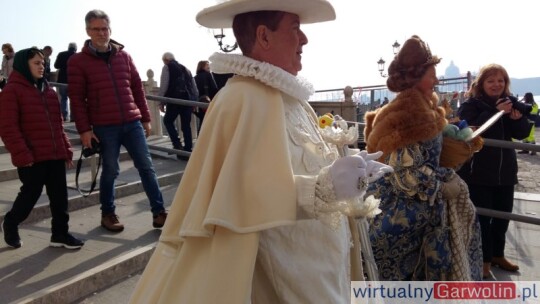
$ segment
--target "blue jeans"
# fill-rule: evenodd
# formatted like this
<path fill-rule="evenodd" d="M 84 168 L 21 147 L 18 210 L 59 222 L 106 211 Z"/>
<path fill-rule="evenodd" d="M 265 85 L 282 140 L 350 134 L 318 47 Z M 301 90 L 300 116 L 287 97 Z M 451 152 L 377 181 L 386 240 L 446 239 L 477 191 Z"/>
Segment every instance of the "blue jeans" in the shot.
<path fill-rule="evenodd" d="M 184 140 L 184 150 L 191 152 L 192 150 L 192 143 L 191 120 L 191 116 L 193 111 L 191 106 L 186 106 L 171 104 L 167 104 L 165 114 L 163 120 L 165 126 L 169 135 L 172 144 L 174 149 L 182 149 L 175 123 L 176 118 L 180 115 L 181 129 L 183 134 Z"/>
<path fill-rule="evenodd" d="M 68 95 L 67 88 L 65 87 L 58 87 L 58 93 L 60 96 L 60 102 L 61 110 L 64 121 L 67 121 L 68 115 Z M 74 119 L 72 116 L 71 118 L 72 122 Z"/>
<path fill-rule="evenodd" d="M 139 173 L 144 190 L 150 202 L 151 210 L 154 216 L 165 210 L 163 199 L 159 186 L 147 144 L 142 124 L 140 121 L 136 121 L 120 125 L 98 126 L 94 126 L 93 131 L 99 139 L 101 145 L 102 165 L 102 170 L 100 178 L 100 195 L 101 209 L 103 215 L 115 212 L 115 204 L 114 206 L 115 192 L 114 183 L 116 178 L 119 174 L 119 157 L 121 145 L 125 147 L 133 161 Z"/>

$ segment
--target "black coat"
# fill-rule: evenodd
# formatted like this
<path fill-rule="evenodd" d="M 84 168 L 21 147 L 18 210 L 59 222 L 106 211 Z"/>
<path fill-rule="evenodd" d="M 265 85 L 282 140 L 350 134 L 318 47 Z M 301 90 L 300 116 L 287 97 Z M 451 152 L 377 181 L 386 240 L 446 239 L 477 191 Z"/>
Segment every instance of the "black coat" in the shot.
<path fill-rule="evenodd" d="M 64 51 L 59 53 L 55 61 L 54 66 L 58 71 L 58 73 L 57 82 L 62 83 L 67 83 L 67 72 L 68 60 L 71 56 L 75 54 L 77 52 L 74 50 L 67 50 L 69 51 Z"/>
<path fill-rule="evenodd" d="M 167 64 L 169 73 L 169 83 L 168 88 L 164 96 L 167 97 L 176 98 L 195 101 L 198 100 L 199 93 L 193 77 L 190 71 L 186 67 L 179 63 L 175 60 L 173 60 Z"/>
<path fill-rule="evenodd" d="M 467 162 L 456 172 L 469 184 L 489 186 L 508 186 L 517 184 L 517 174 L 518 170 L 516 154 L 514 149 L 484 146 L 480 151 L 474 154 L 471 160 Z M 484 138 L 508 141 L 512 141 L 512 139 L 523 139 L 529 135 L 530 127 L 526 115 L 517 120 L 511 119 L 508 114 L 505 114 L 481 135 Z M 471 98 L 462 104 L 458 111 L 459 119 L 466 120 L 469 126 L 479 126 L 486 122 L 488 119 L 498 112 L 495 106 L 495 101 L 487 97 L 482 98 Z M 512 101 L 517 102 L 511 95 Z"/>
<path fill-rule="evenodd" d="M 218 90 L 216 83 L 213 76 L 210 72 L 203 70 L 204 71 L 199 71 L 195 77 L 195 79 L 199 93 L 199 100 L 204 97 L 207 96 L 212 100 L 217 92 Z"/>

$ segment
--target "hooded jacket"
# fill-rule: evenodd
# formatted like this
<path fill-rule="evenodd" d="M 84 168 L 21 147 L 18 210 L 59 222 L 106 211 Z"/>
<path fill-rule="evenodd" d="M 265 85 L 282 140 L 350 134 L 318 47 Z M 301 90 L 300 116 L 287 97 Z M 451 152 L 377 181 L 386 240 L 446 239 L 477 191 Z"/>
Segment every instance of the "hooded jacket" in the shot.
<path fill-rule="evenodd" d="M 141 79 L 130 55 L 123 50 L 123 46 L 113 40 L 110 41 L 111 51 L 107 61 L 98 55 L 96 51 L 89 46 L 90 40 L 87 40 L 81 52 L 74 55 L 68 61 L 68 94 L 71 101 L 71 108 L 76 118 L 76 128 L 80 134 L 91 130 L 93 126 L 118 125 L 139 120 L 144 123 L 151 120 L 143 88 Z"/>
<path fill-rule="evenodd" d="M 71 160 L 73 155 L 70 143 L 63 129 L 60 107 L 56 93 L 43 78 L 35 82 L 30 72 L 28 65 L 28 53 L 30 49 L 18 51 L 14 60 L 14 70 L 10 76 L 10 80 L 0 95 L 0 135 L 7 149 L 10 153 L 13 165 L 17 167 L 25 166 L 34 163 L 50 160 Z"/>

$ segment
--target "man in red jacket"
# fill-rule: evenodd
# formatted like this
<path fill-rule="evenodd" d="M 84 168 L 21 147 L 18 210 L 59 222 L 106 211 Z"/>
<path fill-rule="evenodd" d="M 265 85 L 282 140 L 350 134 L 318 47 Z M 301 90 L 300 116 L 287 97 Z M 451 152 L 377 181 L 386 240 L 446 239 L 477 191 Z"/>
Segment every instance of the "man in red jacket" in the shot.
<path fill-rule="evenodd" d="M 72 56 L 68 63 L 68 94 L 71 101 L 71 110 L 75 117 L 75 122 L 83 147 L 91 147 L 91 140 L 95 139 L 100 143 L 103 166 L 100 182 L 100 198 L 102 214 L 101 226 L 110 231 L 118 232 L 124 229 L 115 212 L 114 197 L 114 182 L 119 173 L 119 159 L 120 147 L 124 146 L 129 153 L 139 173 L 143 187 L 149 200 L 153 217 L 153 228 L 162 228 L 167 216 L 164 206 L 163 200 L 146 141 L 151 129 L 150 116 L 140 77 L 131 57 L 127 52 L 123 51 L 124 46 L 111 39 L 110 21 L 108 15 L 100 10 L 92 10 L 85 16 L 86 31 L 90 39 L 85 42 L 81 52 Z"/>

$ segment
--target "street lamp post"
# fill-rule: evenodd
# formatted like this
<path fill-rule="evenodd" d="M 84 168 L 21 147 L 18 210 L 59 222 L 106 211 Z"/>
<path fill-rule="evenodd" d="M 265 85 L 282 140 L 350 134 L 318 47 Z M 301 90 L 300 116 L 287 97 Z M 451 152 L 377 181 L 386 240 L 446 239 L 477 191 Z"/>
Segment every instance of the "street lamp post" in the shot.
<path fill-rule="evenodd" d="M 388 75 L 384 73 L 385 67 L 385 59 L 384 61 L 382 57 L 377 61 L 378 67 L 378 69 L 380 73 L 381 77 L 387 77 Z M 393 50 L 393 54 L 396 55 L 399 51 L 401 46 L 396 40 L 392 46 Z"/>
<path fill-rule="evenodd" d="M 384 77 L 388 77 L 386 76 L 388 75 L 383 73 L 385 68 L 385 62 L 382 57 L 378 60 L 377 65 L 378 63 L 378 69 L 380 73 L 381 76 Z"/>
<path fill-rule="evenodd" d="M 232 45 L 225 45 L 223 44 L 223 40 L 226 36 L 223 31 L 223 28 L 222 28 L 218 30 L 213 30 L 214 37 L 217 41 L 219 47 L 222 52 L 228 53 L 234 51 L 238 46 L 237 42 L 236 42 Z"/>

